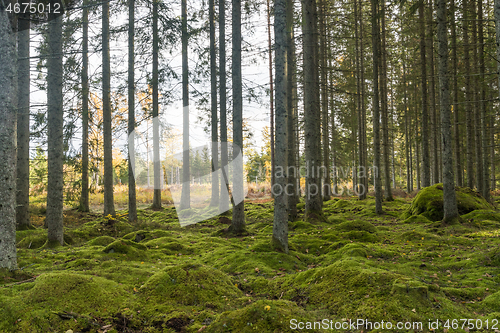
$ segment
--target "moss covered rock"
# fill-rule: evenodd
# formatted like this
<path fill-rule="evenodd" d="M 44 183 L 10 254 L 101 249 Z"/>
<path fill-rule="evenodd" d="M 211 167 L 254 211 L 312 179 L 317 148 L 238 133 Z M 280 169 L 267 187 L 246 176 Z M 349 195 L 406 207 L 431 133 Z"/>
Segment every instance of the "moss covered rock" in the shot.
<path fill-rule="evenodd" d="M 412 201 L 411 205 L 402 217 L 406 219 L 413 215 L 422 215 L 432 221 L 439 221 L 443 219 L 443 184 L 441 183 L 422 189 Z M 458 211 L 461 216 L 476 210 L 493 210 L 493 206 L 486 201 L 478 192 L 466 187 L 457 187 L 456 190 Z"/>
<path fill-rule="evenodd" d="M 132 254 L 137 254 L 138 249 L 139 250 L 147 250 L 147 247 L 141 244 L 139 244 L 130 240 L 124 239 L 119 239 L 108 245 L 103 251 L 107 253 L 111 253 Z"/>

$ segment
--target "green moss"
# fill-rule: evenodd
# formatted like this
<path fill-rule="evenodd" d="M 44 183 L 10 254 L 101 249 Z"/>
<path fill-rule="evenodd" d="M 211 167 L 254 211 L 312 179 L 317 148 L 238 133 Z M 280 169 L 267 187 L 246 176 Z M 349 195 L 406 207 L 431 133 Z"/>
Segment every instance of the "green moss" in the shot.
<path fill-rule="evenodd" d="M 353 221 L 350 221 L 344 222 L 337 226 L 337 229 L 343 231 L 364 231 L 370 233 L 375 233 L 376 229 L 374 225 L 366 221 L 357 220 Z"/>
<path fill-rule="evenodd" d="M 88 244 L 88 245 L 95 246 L 107 246 L 115 241 L 115 238 L 105 235 L 104 236 L 100 236 L 89 241 Z"/>
<path fill-rule="evenodd" d="M 18 238 L 22 238 L 18 241 L 17 246 L 18 248 L 35 249 L 42 247 L 47 241 L 47 234 L 46 230 L 28 230 L 30 231 L 17 232 Z M 21 232 L 23 235 L 20 236 Z"/>
<path fill-rule="evenodd" d="M 106 248 L 102 252 L 109 253 L 134 254 L 138 254 L 138 251 L 142 251 L 147 250 L 147 247 L 141 244 L 125 239 L 119 239 L 106 246 Z"/>
<path fill-rule="evenodd" d="M 435 185 L 422 189 L 413 200 L 407 211 L 402 217 L 406 218 L 412 215 L 419 215 L 421 214 L 432 221 L 439 221 L 443 219 L 443 184 L 435 184 Z M 457 187 L 456 190 L 458 211 L 460 215 L 466 214 L 476 210 L 490 210 L 494 208 L 477 192 L 465 187 Z"/>
<path fill-rule="evenodd" d="M 496 211 L 486 210 L 476 210 L 461 216 L 464 220 L 468 221 L 473 220 L 488 220 L 500 222 L 500 213 Z"/>
<path fill-rule="evenodd" d="M 262 300 L 248 305 L 240 309 L 224 312 L 217 320 L 207 327 L 206 332 L 218 333 L 223 332 L 293 332 L 291 323 L 304 322 L 314 322 L 323 319 L 313 313 L 304 310 L 297 306 L 295 302 L 280 300 Z M 318 329 L 308 329 L 307 332 L 318 332 L 322 330 Z"/>
<path fill-rule="evenodd" d="M 242 293 L 227 275 L 215 269 L 201 266 L 191 265 L 184 265 L 182 266 L 168 267 L 162 271 L 152 276 L 139 290 L 139 294 L 142 299 L 159 304 L 170 303 L 172 302 L 183 305 L 207 307 L 214 308 L 222 308 L 226 304 L 227 298 L 232 298 L 243 295 Z"/>
<path fill-rule="evenodd" d="M 403 223 L 416 224 L 427 224 L 431 222 L 428 218 L 422 215 L 412 215 L 404 220 Z M 405 216 L 407 215 L 403 215 L 403 217 Z"/>
<path fill-rule="evenodd" d="M 483 303 L 489 310 L 500 312 L 500 292 L 496 292 L 496 293 L 490 295 L 484 299 Z"/>

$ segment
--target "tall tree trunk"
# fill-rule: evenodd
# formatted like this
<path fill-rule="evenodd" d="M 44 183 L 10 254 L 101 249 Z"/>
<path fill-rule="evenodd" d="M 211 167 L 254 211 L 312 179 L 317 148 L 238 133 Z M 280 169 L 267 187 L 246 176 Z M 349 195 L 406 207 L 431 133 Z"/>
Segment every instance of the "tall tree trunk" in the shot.
<path fill-rule="evenodd" d="M 380 122 L 379 99 L 379 89 L 378 85 L 379 77 L 379 52 L 378 48 L 379 34 L 377 6 L 377 0 L 371 0 L 372 18 L 372 38 L 373 60 L 373 112 L 374 158 L 374 173 L 375 195 L 375 211 L 378 215 L 382 213 L 382 189 L 380 175 Z"/>
<path fill-rule="evenodd" d="M 477 74 L 479 73 L 478 40 L 478 30 L 476 4 L 476 0 L 470 0 L 472 20 L 471 22 L 472 26 L 472 44 L 473 64 L 472 68 L 474 76 L 472 76 L 472 89 L 474 98 L 473 109 L 474 110 L 473 114 L 474 120 L 473 124 L 474 128 L 475 146 L 476 172 L 476 182 L 477 190 L 484 195 L 483 188 L 483 157 L 482 150 L 481 127 L 481 91 L 480 85 L 483 83 L 478 80 Z"/>
<path fill-rule="evenodd" d="M 304 126 L 305 146 L 306 168 L 309 171 L 306 176 L 306 207 L 305 205 L 306 216 L 310 216 L 314 218 L 318 218 L 322 208 L 321 183 L 320 175 L 318 173 L 321 161 L 320 107 L 319 109 L 317 46 L 317 23 L 316 25 L 317 11 L 316 0 L 303 0 L 303 7 L 304 22 L 303 33 L 304 89 Z"/>
<path fill-rule="evenodd" d="M 323 188 L 322 192 L 324 202 L 331 199 L 331 183 L 329 171 L 330 162 L 329 143 L 329 134 L 328 127 L 329 129 L 328 116 L 328 83 L 326 59 L 327 55 L 326 44 L 326 40 L 327 36 L 325 20 L 325 13 L 326 1 L 320 0 L 319 5 L 320 52 L 320 62 L 321 80 L 320 84 L 321 94 L 321 119 L 322 123 L 321 127 L 322 131 L 323 165 L 323 172 L 321 177 L 323 181 Z"/>
<path fill-rule="evenodd" d="M 135 40 L 134 42 L 135 37 L 134 33 L 135 29 L 135 0 L 128 0 L 129 14 L 128 39 L 128 136 L 129 134 L 128 149 L 129 160 L 128 167 L 128 194 L 129 198 L 128 203 L 128 220 L 131 222 L 137 222 L 136 190 L 136 186 L 134 174 L 133 172 L 135 164 L 135 140 L 134 136 L 135 126 Z"/>
<path fill-rule="evenodd" d="M 478 0 L 478 42 L 479 46 L 478 49 L 479 57 L 480 83 L 479 87 L 480 91 L 480 102 L 479 107 L 480 129 L 477 130 L 480 131 L 482 151 L 482 172 L 483 170 L 482 178 L 483 182 L 482 189 L 482 196 L 488 201 L 490 201 L 490 185 L 488 149 L 488 140 L 486 120 L 487 119 L 486 96 L 485 73 L 484 41 L 483 22 L 483 5 L 482 0 Z"/>
<path fill-rule="evenodd" d="M 406 54 L 406 40 L 403 29 L 403 19 L 401 19 L 401 36 L 403 36 L 402 45 L 403 54 L 402 65 L 403 89 L 403 98 L 404 118 L 405 140 L 405 153 L 406 175 L 406 181 L 407 193 L 411 193 L 413 191 L 412 184 L 411 163 L 410 150 L 411 150 L 409 134 L 409 130 L 411 126 L 408 112 L 407 91 L 406 66 L 407 59 Z"/>
<path fill-rule="evenodd" d="M 110 38 L 109 25 L 109 2 L 104 1 L 102 7 L 102 46 L 103 88 L 103 130 L 104 152 L 104 216 L 115 216 L 113 188 L 113 176 L 112 153 L 112 113 L 110 95 L 110 49 L 109 42 Z"/>
<path fill-rule="evenodd" d="M 496 51 L 497 71 L 500 73 L 500 0 L 494 0 L 494 11 L 495 29 Z M 494 150 L 493 146 L 494 140 L 494 126 L 491 130 L 492 140 L 492 151 L 491 155 L 492 161 L 492 189 L 495 189 L 496 185 L 495 179 L 494 158 Z M 495 117 L 493 114 L 491 123 L 493 127 L 494 125 Z M 498 76 L 498 82 L 499 88 L 500 86 L 500 74 Z M 500 89 L 499 90 L 500 95 Z"/>
<path fill-rule="evenodd" d="M 2 203 L 0 206 L 0 254 L 0 268 L 5 268 L 9 270 L 17 270 L 16 237 L 16 129 L 16 107 L 15 103 L 16 50 L 15 32 L 14 31 L 6 11 L 2 9 L 0 13 L 0 60 L 0 170 L 2 170 L 2 177 L 0 177 L 0 199 Z"/>
<path fill-rule="evenodd" d="M 187 19 L 187 4 L 186 0 L 181 0 L 181 7 L 182 31 L 182 87 L 183 109 L 183 145 L 182 188 L 180 208 L 181 210 L 190 208 L 190 158 L 189 135 L 189 93 L 188 70 L 188 42 Z"/>
<path fill-rule="evenodd" d="M 161 209 L 161 191 L 162 187 L 161 180 L 161 166 L 159 146 L 160 145 L 159 130 L 159 103 L 158 99 L 159 95 L 158 86 L 158 61 L 159 47 L 158 24 L 158 0 L 153 0 L 153 58 L 152 71 L 153 85 L 152 89 L 153 97 L 152 95 L 153 103 L 153 145 L 154 187 L 152 207 L 154 209 Z"/>
<path fill-rule="evenodd" d="M 287 66 L 287 76 L 286 95 L 287 101 L 286 105 L 287 113 L 287 138 L 288 149 L 287 160 L 289 168 L 291 167 L 292 172 L 287 172 L 288 178 L 288 188 L 290 188 L 286 194 L 288 201 L 287 201 L 289 217 L 289 221 L 294 221 L 297 217 L 297 205 L 298 201 L 297 180 L 300 176 L 298 173 L 299 168 L 296 162 L 296 138 L 297 134 L 295 129 L 295 125 L 297 121 L 297 109 L 295 105 L 294 97 L 296 93 L 296 63 L 294 33 L 294 27 L 293 23 L 294 17 L 294 0 L 286 0 L 286 24 Z"/>
<path fill-rule="evenodd" d="M 89 50 L 88 45 L 89 11 L 88 6 L 88 0 L 84 0 L 83 5 L 82 32 L 82 72 L 81 76 L 82 84 L 82 175 L 82 184 L 79 210 L 87 213 L 90 209 L 89 204 L 89 177 L 88 173 L 89 165 L 89 144 L 88 140 L 89 124 L 89 89 L 88 66 L 89 61 L 88 54 Z"/>
<path fill-rule="evenodd" d="M 451 117 L 450 98 L 448 76 L 448 48 L 446 20 L 446 0 L 438 0 L 438 8 L 437 12 L 438 24 L 438 28 L 437 32 L 438 36 L 439 74 L 440 100 L 441 125 L 443 149 L 443 208 L 444 214 L 443 223 L 446 224 L 456 221 L 459 217 L 457 206 L 454 180 L 452 142 L 451 125 Z"/>
<path fill-rule="evenodd" d="M 463 14 L 464 18 L 463 25 L 463 39 L 465 78 L 465 93 L 466 99 L 465 103 L 466 109 L 466 154 L 467 164 L 466 168 L 467 174 L 467 186 L 474 189 L 474 162 L 473 158 L 474 142 L 472 119 L 472 106 L 473 100 L 472 95 L 470 65 L 470 56 L 469 33 L 469 16 L 468 0 L 463 0 Z"/>
<path fill-rule="evenodd" d="M 219 188 L 218 165 L 218 133 L 217 84 L 216 45 L 215 26 L 215 7 L 214 0 L 209 0 L 209 4 L 210 38 L 210 64 L 211 86 L 211 139 L 212 143 L 211 150 L 212 169 L 211 182 L 211 201 L 210 205 L 213 207 L 219 207 Z M 225 43 L 222 39 L 219 43 Z"/>
<path fill-rule="evenodd" d="M 381 85 L 380 89 L 381 93 L 380 99 L 381 99 L 382 144 L 384 161 L 384 183 L 385 199 L 388 201 L 393 201 L 391 186 L 391 171 L 389 159 L 390 154 L 389 151 L 389 140 L 388 117 L 389 119 L 388 110 L 388 96 L 387 71 L 386 33 L 385 20 L 385 0 L 382 0 L 380 16 L 381 26 L 381 39 L 380 43 L 381 47 L 380 52 L 381 57 L 380 65 L 381 69 L 380 78 Z"/>
<path fill-rule="evenodd" d="M 226 57 L 225 14 L 225 0 L 219 0 L 219 62 L 220 88 L 220 131 L 221 153 L 221 169 L 224 177 L 221 180 L 219 210 L 220 214 L 229 210 L 229 199 L 226 180 L 228 176 L 224 176 L 226 167 L 227 170 L 228 160 L 227 128 L 226 95 Z"/>
<path fill-rule="evenodd" d="M 276 89 L 275 93 L 276 99 L 276 150 L 275 161 L 277 168 L 280 168 L 282 172 L 275 176 L 275 182 L 272 188 L 274 199 L 274 209 L 273 232 L 272 240 L 275 248 L 288 254 L 288 227 L 287 194 L 284 192 L 288 184 L 288 180 L 286 175 L 288 170 L 287 155 L 287 100 L 286 96 L 287 82 L 287 33 L 286 6 L 287 0 L 275 0 L 274 28 L 275 36 L 275 61 Z"/>
<path fill-rule="evenodd" d="M 430 128 L 431 132 L 432 162 L 432 184 L 439 183 L 439 167 L 440 161 L 438 156 L 439 154 L 439 147 L 438 140 L 439 142 L 438 119 L 438 113 L 436 107 L 435 80 L 434 51 L 434 27 L 432 18 L 433 14 L 433 2 L 429 0 L 427 14 L 429 15 L 427 19 L 430 33 L 428 35 L 428 53 L 427 57 L 429 61 L 429 68 L 430 72 L 429 79 L 429 114 L 431 118 Z"/>
<path fill-rule="evenodd" d="M 360 158 L 362 158 L 360 165 L 363 169 L 361 180 L 362 188 L 362 192 L 359 198 L 361 200 L 366 199 L 368 191 L 368 179 L 367 175 L 368 171 L 368 151 L 367 140 L 366 125 L 367 121 L 366 116 L 365 99 L 364 58 L 364 35 L 363 26 L 364 28 L 363 19 L 363 2 L 359 0 L 359 12 L 358 16 L 359 24 L 360 57 L 360 99 L 361 103 L 360 108 L 361 113 L 360 118 L 361 118 L 360 122 L 361 124 L 359 129 L 360 137 L 360 148 L 362 145 L 363 149 L 360 149 Z"/>
<path fill-rule="evenodd" d="M 426 50 L 426 38 L 425 27 L 424 6 L 424 2 L 422 1 L 419 7 L 420 43 L 421 68 L 422 110 L 422 170 L 421 174 L 422 178 L 422 186 L 426 187 L 430 186 L 430 166 L 429 143 L 428 113 L 427 96 L 427 85 Z"/>
<path fill-rule="evenodd" d="M 271 28 L 271 19 L 270 0 L 267 0 L 267 17 L 268 39 L 269 65 L 269 71 L 270 93 L 270 129 L 269 127 L 270 135 L 271 161 L 271 188 L 275 183 L 275 136 L 274 131 L 275 127 L 274 102 L 274 94 L 273 71 L 272 45 Z M 272 193 L 273 197 L 275 195 Z"/>
<path fill-rule="evenodd" d="M 233 189 L 232 194 L 235 205 L 233 206 L 231 232 L 238 234 L 242 234 L 245 230 L 244 198 L 243 187 L 243 160 L 235 159 L 240 153 L 243 158 L 243 142 L 242 123 L 243 119 L 242 112 L 242 80 L 241 57 L 241 43 L 242 39 L 241 32 L 241 0 L 232 0 L 232 78 L 233 100 Z"/>
<path fill-rule="evenodd" d="M 18 89 L 17 132 L 17 176 L 16 211 L 17 229 L 22 230 L 31 228 L 29 210 L 29 136 L 30 132 L 29 123 L 30 97 L 30 54 L 29 50 L 30 46 L 30 27 L 29 14 L 20 14 L 18 21 L 18 70 L 17 74 L 18 82 Z"/>
<path fill-rule="evenodd" d="M 455 0 L 451 0 L 450 5 L 450 14 L 451 36 L 452 59 L 453 95 L 453 104 L 454 126 L 454 149 L 455 169 L 455 173 L 457 186 L 463 186 L 462 171 L 461 154 L 459 125 L 460 123 L 459 111 L 458 96 L 459 91 L 458 86 L 457 68 L 458 68 L 457 46 L 456 42 L 457 38 L 456 34 L 455 11 Z"/>
<path fill-rule="evenodd" d="M 63 136 L 63 98 L 62 87 L 63 79 L 62 44 L 62 16 L 51 13 L 49 16 L 48 45 L 50 57 L 47 61 L 47 112 L 48 134 L 47 140 L 48 144 L 48 173 L 47 202 L 46 223 L 48 227 L 48 245 L 51 246 L 63 245 L 63 163 L 64 159 Z"/>

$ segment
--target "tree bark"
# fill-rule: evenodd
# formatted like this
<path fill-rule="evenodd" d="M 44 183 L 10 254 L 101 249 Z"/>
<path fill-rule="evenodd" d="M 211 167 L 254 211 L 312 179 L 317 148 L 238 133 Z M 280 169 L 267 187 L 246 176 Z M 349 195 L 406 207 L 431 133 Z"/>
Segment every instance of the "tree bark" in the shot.
<path fill-rule="evenodd" d="M 379 99 L 379 89 L 378 85 L 379 77 L 379 53 L 378 46 L 379 34 L 377 6 L 377 0 L 371 0 L 372 18 L 372 39 L 373 61 L 373 118 L 374 152 L 374 174 L 375 196 L 375 212 L 378 214 L 382 214 L 382 192 L 380 174 L 380 122 Z"/>
<path fill-rule="evenodd" d="M 434 50 L 434 27 L 432 18 L 433 12 L 433 4 L 431 0 L 428 5 L 428 18 L 427 20 L 429 25 L 428 46 L 429 72 L 430 70 L 429 81 L 429 113 L 432 120 L 430 125 L 431 135 L 430 139 L 432 140 L 431 144 L 432 148 L 432 184 L 439 183 L 439 166 L 440 162 L 439 157 L 439 144 L 438 117 L 438 113 L 436 107 L 435 80 Z"/>
<path fill-rule="evenodd" d="M 135 38 L 134 34 L 135 24 L 135 0 L 128 0 L 129 14 L 128 39 L 128 133 L 129 137 L 128 146 L 129 159 L 128 168 L 128 194 L 129 198 L 128 205 L 129 210 L 128 213 L 128 220 L 131 222 L 137 222 L 136 189 L 135 176 L 133 171 L 135 160 L 135 140 L 134 136 L 135 126 Z"/>
<path fill-rule="evenodd" d="M 18 92 L 17 97 L 18 101 L 17 118 L 17 170 L 16 217 L 18 230 L 31 229 L 29 210 L 29 140 L 30 130 L 29 126 L 30 96 L 30 32 L 30 27 L 29 14 L 20 14 L 18 21 L 18 70 L 17 74 L 18 82 Z"/>
<path fill-rule="evenodd" d="M 303 7 L 304 22 L 303 39 L 304 83 L 304 126 L 305 146 L 306 168 L 308 171 L 306 177 L 306 203 L 305 207 L 306 215 L 315 218 L 319 217 L 322 207 L 321 184 L 320 176 L 318 173 L 321 162 L 321 145 L 320 116 L 318 86 L 317 38 L 318 31 L 316 22 L 317 12 L 316 0 L 303 0 Z"/>
<path fill-rule="evenodd" d="M 220 122 L 221 162 L 221 169 L 223 173 L 228 164 L 227 126 L 226 95 L 226 59 L 225 12 L 225 0 L 219 0 L 219 64 L 220 86 Z M 221 178 L 220 189 L 220 193 L 219 212 L 222 213 L 229 210 L 229 198 L 227 188 L 227 184 L 225 180 L 227 177 Z"/>
<path fill-rule="evenodd" d="M 115 214 L 114 202 L 113 183 L 112 147 L 112 113 L 110 95 L 110 49 L 109 42 L 110 38 L 109 25 L 109 2 L 105 1 L 102 6 L 102 50 L 103 102 L 103 130 L 104 152 L 104 216 L 112 215 L 114 218 Z"/>
<path fill-rule="evenodd" d="M 159 130 L 159 111 L 158 70 L 159 65 L 158 63 L 159 47 L 158 24 L 158 0 L 153 0 L 153 11 L 152 15 L 153 21 L 153 56 L 152 73 L 153 85 L 152 89 L 153 97 L 152 95 L 153 103 L 153 145 L 154 187 L 152 207 L 154 209 L 161 209 L 161 191 L 162 187 L 161 180 L 161 166 L 159 146 L 160 145 Z"/>
<path fill-rule="evenodd" d="M 427 98 L 428 100 L 427 91 L 426 45 L 425 21 L 424 14 L 424 2 L 422 1 L 419 7 L 420 43 L 421 70 L 422 110 L 422 170 L 421 174 L 422 178 L 422 186 L 426 187 L 430 186 L 430 165 L 429 144 L 428 111 Z"/>
<path fill-rule="evenodd" d="M 214 0 L 209 0 L 208 6 L 209 6 L 210 54 L 210 65 L 211 87 L 211 139 L 212 143 L 211 150 L 212 169 L 211 182 L 211 201 L 210 205 L 213 207 L 219 207 L 219 197 L 218 156 L 218 133 L 217 84 L 216 45 L 215 26 L 215 9 Z M 222 44 L 224 41 L 220 41 Z"/>
<path fill-rule="evenodd" d="M 439 76 L 440 98 L 441 129 L 442 133 L 443 153 L 443 207 L 444 213 L 443 224 L 454 223 L 459 217 L 457 206 L 454 180 L 453 161 L 452 136 L 451 131 L 451 117 L 450 98 L 448 76 L 448 44 L 447 35 L 446 12 L 446 0 L 438 0 L 437 19 L 438 17 L 438 28 L 437 32 L 438 36 Z"/>
<path fill-rule="evenodd" d="M 458 83 L 457 70 L 458 66 L 457 47 L 456 41 L 457 43 L 455 16 L 455 0 L 451 0 L 450 5 L 451 46 L 452 50 L 452 59 L 453 91 L 453 104 L 454 126 L 454 145 L 455 173 L 457 186 L 463 186 L 461 157 L 460 132 L 459 126 L 460 122 L 458 98 L 459 89 L 458 88 Z"/>
<path fill-rule="evenodd" d="M 232 78 L 233 100 L 233 189 L 232 194 L 235 205 L 233 206 L 231 232 L 237 234 L 242 234 L 245 230 L 245 224 L 243 184 L 243 160 L 235 159 L 239 154 L 243 157 L 242 109 L 242 81 L 241 58 L 241 43 L 242 39 L 241 32 L 241 0 L 232 0 Z M 242 202 L 236 203 L 240 198 Z"/>
<path fill-rule="evenodd" d="M 187 19 L 187 4 L 186 0 L 181 0 L 181 7 L 182 31 L 182 87 L 183 109 L 183 138 L 182 181 L 182 188 L 180 209 L 190 209 L 190 158 L 189 135 L 189 92 L 188 69 L 188 42 Z"/>
<path fill-rule="evenodd" d="M 2 8 L 0 11 L 0 60 L 0 103 L 0 169 L 2 172 L 2 177 L 0 177 L 0 199 L 2 204 L 0 206 L 0 254 L 0 268 L 5 268 L 9 270 L 17 270 L 16 235 L 16 141 L 16 122 L 15 87 L 16 65 L 15 34 L 12 28 L 7 12 Z"/>
<path fill-rule="evenodd" d="M 47 138 L 48 146 L 48 178 L 46 223 L 48 227 L 48 244 L 50 247 L 59 245 L 63 245 L 63 168 L 64 157 L 63 138 L 63 95 L 62 91 L 63 77 L 62 48 L 62 16 L 51 13 L 49 16 L 48 36 L 49 58 L 47 61 L 47 112 L 48 134 Z"/>
<path fill-rule="evenodd" d="M 276 101 L 276 153 L 275 158 L 276 168 L 280 168 L 282 172 L 278 175 L 275 175 L 275 182 L 272 188 L 274 199 L 273 241 L 274 247 L 288 254 L 288 226 L 287 195 L 284 191 L 288 184 L 287 173 L 288 169 L 287 156 L 287 111 L 286 107 L 287 103 L 286 93 L 287 83 L 287 51 L 286 0 L 275 0 L 274 28 L 275 38 L 275 61 L 276 89 L 275 93 Z"/>
<path fill-rule="evenodd" d="M 480 83 L 479 87 L 480 91 L 479 118 L 480 116 L 480 130 L 482 154 L 482 172 L 483 170 L 482 179 L 483 182 L 482 187 L 482 196 L 488 201 L 490 201 L 490 188 L 489 163 L 488 138 L 486 120 L 488 116 L 487 114 L 486 99 L 485 70 L 484 44 L 483 19 L 483 5 L 482 0 L 478 0 L 478 19 L 480 23 L 478 25 L 478 47 L 479 59 Z"/>
<path fill-rule="evenodd" d="M 272 51 L 271 23 L 270 0 L 267 0 L 267 16 L 268 38 L 269 66 L 269 73 L 270 95 L 270 125 L 269 132 L 270 136 L 271 164 L 271 188 L 275 183 L 275 163 L 276 165 L 275 156 L 275 136 L 274 132 L 275 126 L 274 103 L 274 91 L 273 72 L 272 68 L 273 64 Z"/>
<path fill-rule="evenodd" d="M 83 212 L 87 212 L 90 210 L 89 203 L 89 177 L 88 173 L 89 165 L 89 144 L 88 140 L 89 126 L 89 89 L 88 66 L 88 33 L 89 17 L 88 0 L 83 1 L 82 36 L 82 74 L 81 78 L 82 82 L 82 184 L 79 210 Z"/>
<path fill-rule="evenodd" d="M 322 0 L 319 0 L 319 20 L 320 42 L 320 66 L 321 80 L 320 84 L 321 94 L 321 121 L 323 157 L 322 156 L 323 166 L 323 172 L 321 176 L 323 183 L 322 196 L 324 201 L 330 200 L 331 196 L 331 182 L 329 172 L 330 161 L 328 119 L 328 82 L 326 58 L 327 57 L 326 42 L 327 34 L 325 20 L 325 12 L 326 1 Z"/>
<path fill-rule="evenodd" d="M 287 172 L 288 178 L 288 184 L 292 184 L 287 194 L 288 216 L 289 221 L 294 221 L 297 217 L 297 205 L 298 201 L 297 180 L 300 176 L 298 173 L 299 168 L 296 162 L 296 138 L 297 134 L 295 129 L 297 121 L 297 109 L 295 105 L 296 85 L 296 63 L 294 33 L 294 27 L 293 23 L 294 17 L 294 0 L 286 0 L 286 24 L 287 66 L 287 77 L 286 94 L 287 102 L 286 106 L 287 112 L 287 130 L 288 134 L 287 139 L 288 148 L 287 161 L 291 172 Z"/>
<path fill-rule="evenodd" d="M 474 162 L 473 158 L 474 142 L 472 120 L 472 105 L 473 101 L 472 94 L 470 70 L 470 61 L 469 28 L 468 20 L 470 15 L 469 16 L 468 0 L 463 0 L 463 14 L 464 18 L 463 25 L 463 42 L 464 56 L 465 78 L 465 94 L 466 98 L 465 102 L 466 108 L 466 154 L 467 164 L 466 168 L 467 174 L 467 186 L 474 189 Z"/>

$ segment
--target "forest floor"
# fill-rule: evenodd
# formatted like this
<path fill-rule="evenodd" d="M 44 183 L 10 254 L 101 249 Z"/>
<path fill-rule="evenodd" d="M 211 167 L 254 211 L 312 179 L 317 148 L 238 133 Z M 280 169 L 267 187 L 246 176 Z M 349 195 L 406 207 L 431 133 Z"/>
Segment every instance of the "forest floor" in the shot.
<path fill-rule="evenodd" d="M 75 210 L 65 210 L 65 246 L 54 249 L 44 248 L 47 231 L 40 226 L 33 230 L 17 231 L 19 270 L 14 273 L 0 272 L 0 332 L 290 332 L 294 331 L 319 332 L 469 332 L 479 327 L 486 332 L 499 332 L 500 325 L 500 213 L 493 211 L 486 213 L 473 212 L 463 216 L 464 223 L 445 227 L 420 215 L 403 219 L 412 199 L 399 199 L 383 203 L 384 215 L 374 214 L 374 199 L 336 198 L 324 203 L 325 222 L 303 222 L 303 201 L 299 205 L 299 220 L 289 223 L 290 254 L 275 252 L 271 246 L 273 204 L 271 200 L 261 199 L 247 202 L 245 206 L 248 235 L 230 238 L 224 231 L 231 216 L 217 217 L 183 228 L 179 224 L 174 206 L 160 210 L 140 209 L 138 224 L 128 224 L 125 211 L 120 211 L 116 219 L 107 219 L 96 213 L 83 214 Z"/>

